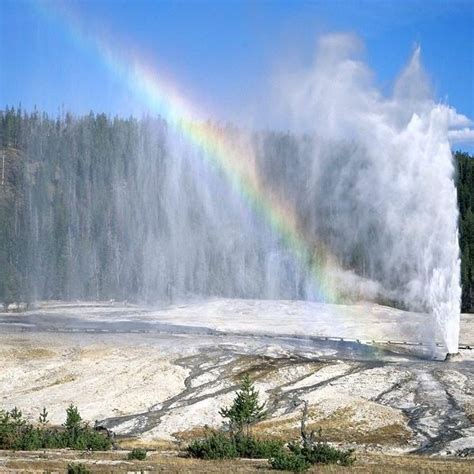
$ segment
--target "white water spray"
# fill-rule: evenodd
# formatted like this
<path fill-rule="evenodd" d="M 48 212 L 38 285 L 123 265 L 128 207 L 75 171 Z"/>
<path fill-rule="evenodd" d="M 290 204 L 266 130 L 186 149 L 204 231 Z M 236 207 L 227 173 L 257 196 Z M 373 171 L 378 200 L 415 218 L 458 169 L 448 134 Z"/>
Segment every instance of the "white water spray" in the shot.
<path fill-rule="evenodd" d="M 108 122 L 103 116 L 67 120 L 59 126 L 48 120 L 29 121 L 26 160 L 27 178 L 25 215 L 30 236 L 26 250 L 25 287 L 35 298 L 82 299 L 122 298 L 153 302 L 214 296 L 236 298 L 317 300 L 326 302 L 373 300 L 429 314 L 419 339 L 433 342 L 443 338 L 449 352 L 457 351 L 460 299 L 456 193 L 453 178 L 454 171 L 448 139 L 449 126 L 467 127 L 470 122 L 448 107 L 434 103 L 421 65 L 419 48 L 397 81 L 392 95 L 386 98 L 373 84 L 370 71 L 357 57 L 360 46 L 352 36 L 338 35 L 322 38 L 313 67 L 293 75 L 278 98 L 285 97 L 296 126 L 307 133 L 246 132 L 229 127 L 223 129 L 230 149 L 239 151 L 245 170 L 258 184 L 258 199 L 265 202 L 264 214 L 255 213 L 245 197 L 245 190 L 231 185 L 233 176 L 208 164 L 206 151 L 164 121 L 150 119 Z M 285 217 L 295 224 L 292 233 L 307 252 L 302 259 L 269 220 L 280 203 L 284 203 Z"/>
<path fill-rule="evenodd" d="M 348 261 L 357 253 L 359 274 L 379 282 L 382 297 L 400 302 L 409 309 L 428 312 L 432 321 L 427 321 L 426 328 L 433 338 L 442 336 L 448 352 L 456 352 L 458 346 L 460 307 L 460 266 L 457 223 L 458 215 L 453 162 L 448 139 L 449 126 L 463 124 L 468 120 L 447 106 L 435 103 L 432 98 L 429 83 L 420 62 L 420 48 L 416 48 L 410 61 L 396 82 L 391 96 L 386 97 L 374 86 L 370 70 L 359 58 L 361 46 L 356 37 L 348 35 L 330 35 L 320 39 L 315 61 L 311 68 L 293 74 L 284 81 L 283 95 L 287 97 L 294 125 L 301 130 L 310 130 L 315 138 L 307 186 L 313 208 L 309 225 L 331 236 L 329 244 L 342 261 Z"/>

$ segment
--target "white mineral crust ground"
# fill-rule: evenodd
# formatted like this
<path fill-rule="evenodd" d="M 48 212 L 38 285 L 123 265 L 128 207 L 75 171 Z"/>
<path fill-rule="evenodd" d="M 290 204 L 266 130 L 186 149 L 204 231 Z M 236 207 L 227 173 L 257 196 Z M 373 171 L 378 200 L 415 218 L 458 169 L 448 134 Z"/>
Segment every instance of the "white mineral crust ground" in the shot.
<path fill-rule="evenodd" d="M 0 386 L 1 408 L 8 409 L 16 406 L 33 419 L 46 406 L 53 423 L 63 423 L 66 405 L 76 404 L 84 418 L 91 422 L 98 420 L 121 436 L 135 436 L 150 442 L 183 440 L 193 430 L 199 430 L 205 425 L 220 427 L 219 407 L 231 402 L 240 376 L 247 370 L 252 375 L 268 409 L 268 419 L 256 428 L 262 434 L 297 437 L 302 400 L 310 403 L 310 420 L 314 427 L 321 426 L 334 440 L 387 451 L 419 450 L 434 453 L 472 455 L 474 451 L 474 350 L 463 349 L 459 360 L 447 363 L 431 359 L 444 357 L 442 348 L 377 344 L 373 345 L 310 339 L 319 336 L 367 340 L 416 341 L 439 340 L 427 330 L 427 315 L 406 312 L 374 304 L 336 305 L 291 301 L 217 299 L 153 309 L 116 303 L 103 304 L 50 302 L 25 313 L 0 313 Z M 474 343 L 474 315 L 463 315 L 461 321 L 461 344 Z"/>

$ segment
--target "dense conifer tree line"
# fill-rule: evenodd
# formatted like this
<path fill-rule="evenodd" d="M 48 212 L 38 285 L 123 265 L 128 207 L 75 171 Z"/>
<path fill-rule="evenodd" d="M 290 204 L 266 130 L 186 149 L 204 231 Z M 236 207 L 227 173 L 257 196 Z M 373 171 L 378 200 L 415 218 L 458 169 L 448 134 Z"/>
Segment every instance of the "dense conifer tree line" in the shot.
<path fill-rule="evenodd" d="M 130 249 L 128 236 L 113 231 L 118 219 L 129 218 L 129 226 L 135 225 L 133 214 L 125 217 L 119 213 L 131 210 L 117 209 L 114 193 L 141 186 L 135 180 L 137 174 L 129 175 L 129 168 L 140 148 L 146 148 L 148 135 L 144 131 L 147 125 L 132 119 L 111 121 L 103 114 L 90 114 L 78 120 L 68 115 L 56 120 L 36 112 L 29 114 L 11 108 L 0 113 L 2 152 L 0 159 L 4 180 L 0 190 L 0 302 L 27 301 L 38 298 L 54 299 L 87 298 L 98 299 L 136 295 L 140 284 L 141 257 Z M 121 281 L 122 266 L 127 266 L 128 281 Z M 153 155 L 159 162 L 160 150 L 154 149 Z M 157 121 L 159 129 L 163 122 Z"/>
<path fill-rule="evenodd" d="M 169 297 L 177 275 L 182 279 L 181 286 L 197 293 L 211 294 L 248 295 L 244 288 L 223 287 L 226 255 L 215 253 L 216 246 L 212 240 L 218 226 L 228 226 L 232 230 L 232 216 L 216 219 L 214 231 L 203 228 L 200 222 L 202 212 L 197 201 L 195 206 L 186 208 L 187 217 L 208 247 L 203 253 L 208 262 L 221 269 L 213 278 L 200 278 L 198 266 L 188 269 L 176 268 L 172 277 L 159 272 L 148 274 L 143 249 L 136 245 L 137 238 L 145 245 L 153 246 L 150 236 L 167 239 L 173 224 L 165 208 L 173 205 L 159 191 L 168 179 L 167 124 L 163 119 L 108 118 L 105 114 L 92 114 L 79 118 L 66 114 L 56 120 L 38 112 L 25 113 L 20 109 L 8 108 L 0 112 L 0 302 L 29 301 L 36 299 L 87 299 L 130 298 L 145 299 Z M 460 247 L 462 254 L 462 310 L 474 310 L 474 158 L 465 153 L 456 152 L 458 194 L 460 214 Z M 289 134 L 269 133 L 259 140 L 266 152 L 278 157 L 278 166 L 273 166 L 271 160 L 261 160 L 262 175 L 275 182 L 298 172 L 298 162 L 305 151 Z M 365 275 L 368 260 L 356 243 L 347 263 Z M 193 174 L 177 183 L 193 196 L 196 185 Z M 258 269 L 261 262 L 249 254 L 242 253 L 242 261 Z M 157 193 L 145 199 L 140 192 L 144 184 Z M 156 294 L 156 277 L 169 281 L 160 287 L 163 294 Z M 258 280 L 261 274 L 248 275 L 252 280 Z M 238 252 L 242 250 L 230 247 L 226 252 Z M 300 296 L 297 289 L 287 297 Z M 169 266 L 163 255 L 163 268 Z M 288 163 L 296 163 L 294 170 Z"/>
<path fill-rule="evenodd" d="M 459 224 L 460 232 L 461 266 L 462 300 L 462 306 L 463 310 L 470 311 L 474 311 L 474 157 L 462 152 L 456 152 L 455 155 L 458 168 L 457 180 L 459 208 L 460 212 L 460 220 Z"/>

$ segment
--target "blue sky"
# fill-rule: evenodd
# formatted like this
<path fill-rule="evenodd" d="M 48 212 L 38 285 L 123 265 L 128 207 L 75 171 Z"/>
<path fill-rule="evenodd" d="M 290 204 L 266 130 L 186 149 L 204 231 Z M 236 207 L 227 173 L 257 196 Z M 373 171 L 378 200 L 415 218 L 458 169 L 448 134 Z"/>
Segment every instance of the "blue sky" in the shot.
<path fill-rule="evenodd" d="M 285 65 L 309 62 L 314 54 L 316 39 L 319 35 L 330 32 L 352 32 L 360 36 L 366 45 L 365 59 L 374 71 L 379 87 L 388 93 L 397 74 L 409 58 L 415 44 L 421 44 L 423 62 L 432 82 L 437 99 L 456 108 L 458 112 L 474 119 L 474 1 L 449 1 L 396 1 L 246 1 L 228 0 L 214 1 L 74 0 L 69 2 L 83 25 L 93 34 L 104 32 L 118 44 L 142 51 L 152 59 L 157 69 L 162 68 L 188 97 L 211 115 L 224 120 L 240 119 L 246 115 L 242 111 L 260 109 L 262 120 L 271 116 L 269 91 L 272 76 Z M 126 88 L 91 51 L 73 39 L 66 25 L 42 13 L 33 0 L 1 0 L 0 8 L 0 106 L 21 104 L 25 109 L 39 108 L 55 115 L 61 106 L 78 114 L 91 110 L 123 115 L 143 113 L 143 107 L 135 102 Z"/>

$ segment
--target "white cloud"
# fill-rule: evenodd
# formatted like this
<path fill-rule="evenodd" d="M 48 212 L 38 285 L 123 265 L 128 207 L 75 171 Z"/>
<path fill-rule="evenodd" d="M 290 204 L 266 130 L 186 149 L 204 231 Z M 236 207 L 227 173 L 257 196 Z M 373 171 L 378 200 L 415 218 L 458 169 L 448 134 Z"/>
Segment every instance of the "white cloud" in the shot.
<path fill-rule="evenodd" d="M 448 136 L 451 143 L 474 143 L 474 129 L 464 128 L 463 129 L 455 130 L 451 130 L 448 132 Z"/>
<path fill-rule="evenodd" d="M 459 114 L 454 108 L 450 107 L 449 110 L 449 121 L 450 127 L 454 128 L 465 127 L 471 126 L 473 123 L 469 118 L 462 114 Z"/>

